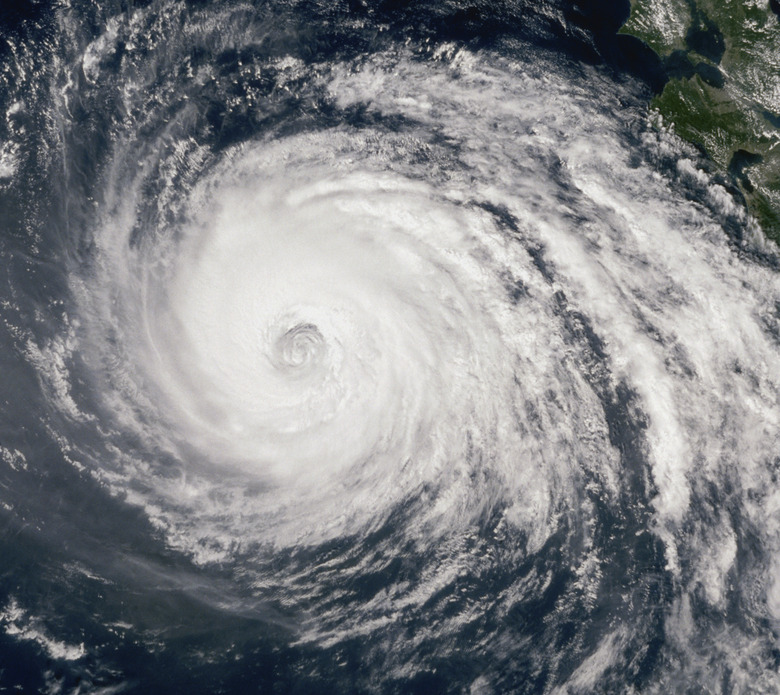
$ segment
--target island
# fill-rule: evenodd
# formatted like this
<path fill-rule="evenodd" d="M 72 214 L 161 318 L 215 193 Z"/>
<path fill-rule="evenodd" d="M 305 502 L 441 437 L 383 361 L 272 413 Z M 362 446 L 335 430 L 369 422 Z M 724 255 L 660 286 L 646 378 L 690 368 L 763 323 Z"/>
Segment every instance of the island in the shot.
<path fill-rule="evenodd" d="M 723 173 L 729 175 L 743 195 L 748 209 L 770 239 L 780 243 L 780 0 L 632 0 L 630 16 L 619 32 L 635 36 L 646 43 L 661 59 L 668 78 L 661 92 L 655 95 L 651 104 L 666 125 L 684 139 L 699 146 Z"/>

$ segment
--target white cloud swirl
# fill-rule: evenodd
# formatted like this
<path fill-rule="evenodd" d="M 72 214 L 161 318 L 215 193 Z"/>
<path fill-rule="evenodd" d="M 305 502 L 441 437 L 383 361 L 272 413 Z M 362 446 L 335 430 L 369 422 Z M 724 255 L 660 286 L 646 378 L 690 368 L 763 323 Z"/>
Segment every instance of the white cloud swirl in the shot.
<path fill-rule="evenodd" d="M 621 507 L 626 537 L 653 533 L 664 542 L 666 568 L 679 589 L 669 639 L 686 642 L 694 629 L 684 607 L 692 592 L 722 610 L 737 554 L 729 515 L 701 503 L 727 480 L 772 558 L 756 572 L 761 589 L 756 611 L 780 620 L 773 568 L 780 563 L 780 532 L 773 493 L 766 491 L 779 440 L 777 328 L 778 275 L 736 255 L 720 225 L 726 219 L 751 229 L 741 210 L 683 154 L 675 170 L 662 177 L 652 165 L 676 158 L 683 146 L 667 134 L 652 135 L 628 88 L 582 67 L 585 80 L 552 63 L 512 60 L 445 47 L 425 62 L 405 51 L 311 70 L 335 109 L 362 109 L 365 123 L 270 135 L 229 148 L 212 159 L 189 140 L 166 158 L 155 151 L 147 158 L 197 172 L 197 184 L 178 199 L 173 178 L 162 183 L 159 206 L 174 211 L 170 225 L 139 226 L 137 206 L 153 168 L 146 163 L 128 186 L 127 163 L 133 140 L 118 144 L 95 237 L 95 262 L 74 272 L 80 351 L 100 395 L 108 462 L 95 456 L 92 467 L 116 491 L 144 507 L 170 544 L 202 562 L 241 560 L 241 573 L 260 596 L 286 587 L 289 605 L 316 604 L 306 635 L 322 642 L 381 630 L 400 610 L 421 610 L 443 585 L 475 570 L 474 550 L 489 518 L 487 557 L 518 564 L 561 532 L 563 551 L 576 561 L 576 591 L 585 605 L 594 605 L 609 554 L 595 543 L 597 506 Z M 277 570 L 273 553 L 368 536 L 398 512 L 405 516 L 398 535 L 432 560 L 415 581 L 336 610 L 317 591 L 328 567 Z M 594 684 L 628 645 L 625 626 L 617 626 L 576 680 Z M 493 606 L 500 615 L 547 585 L 526 573 L 504 589 Z M 691 205 L 679 189 L 696 185 L 710 206 Z M 401 123 L 393 129 L 370 123 L 370 116 Z M 638 491 L 648 494 L 635 504 L 624 501 Z M 708 552 L 715 538 L 723 552 Z"/>

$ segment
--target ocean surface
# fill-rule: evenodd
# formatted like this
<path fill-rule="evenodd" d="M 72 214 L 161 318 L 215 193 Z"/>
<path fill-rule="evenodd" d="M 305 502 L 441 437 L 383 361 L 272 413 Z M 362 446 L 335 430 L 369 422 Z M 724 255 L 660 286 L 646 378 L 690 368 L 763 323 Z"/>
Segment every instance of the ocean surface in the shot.
<path fill-rule="evenodd" d="M 695 147 L 678 139 L 648 105 L 666 79 L 659 58 L 635 38 L 618 34 L 629 5 L 558 0 L 484 2 L 383 0 L 227 2 L 58 0 L 0 8 L 0 693 L 93 694 L 379 693 L 402 694 L 777 693 L 780 689 L 780 286 L 778 251 L 748 214 L 738 188 Z"/>

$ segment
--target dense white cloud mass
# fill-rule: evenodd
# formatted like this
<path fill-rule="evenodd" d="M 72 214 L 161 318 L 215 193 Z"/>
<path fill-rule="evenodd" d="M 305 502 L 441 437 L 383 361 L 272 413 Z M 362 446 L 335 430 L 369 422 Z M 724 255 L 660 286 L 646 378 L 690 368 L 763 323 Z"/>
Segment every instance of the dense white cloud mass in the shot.
<path fill-rule="evenodd" d="M 545 692 L 592 692 L 627 669 L 632 675 L 624 691 L 665 692 L 679 682 L 717 688 L 725 676 L 769 692 L 780 685 L 769 656 L 780 614 L 780 495 L 775 484 L 780 438 L 780 276 L 755 257 L 773 252 L 723 186 L 704 173 L 695 154 L 662 129 L 654 131 L 630 83 L 508 42 L 501 51 L 471 50 L 446 43 L 432 50 L 410 46 L 310 65 L 289 57 L 269 61 L 247 78 L 273 74 L 273 95 L 300 88 L 302 101 L 316 94 L 304 116 L 216 149 L 197 141 L 193 107 L 183 102 L 145 137 L 147 72 L 125 74 L 120 92 L 126 121 L 117 126 L 83 237 L 90 251 L 68 258 L 68 329 L 46 342 L 28 340 L 26 353 L 64 427 L 50 424 L 66 457 L 122 500 L 143 510 L 166 544 L 202 568 L 229 567 L 240 592 L 203 601 L 237 614 L 264 600 L 295 616 L 295 643 L 329 649 L 359 638 L 387 678 L 404 679 L 428 667 L 428 652 L 473 650 L 487 666 L 473 678 L 472 692 L 506 691 L 516 674 L 541 673 Z M 88 46 L 81 61 L 84 79 L 98 83 L 104 53 L 117 41 L 117 24 Z M 727 617 L 736 604 L 753 617 L 750 629 Z M 217 78 L 206 66 L 189 74 L 199 86 Z M 723 232 L 728 224 L 744 230 L 741 246 Z M 744 550 L 748 534 L 762 551 L 749 559 Z M 65 84 L 59 106 L 64 114 L 74 98 Z M 383 690 L 374 670 L 364 687 Z"/>

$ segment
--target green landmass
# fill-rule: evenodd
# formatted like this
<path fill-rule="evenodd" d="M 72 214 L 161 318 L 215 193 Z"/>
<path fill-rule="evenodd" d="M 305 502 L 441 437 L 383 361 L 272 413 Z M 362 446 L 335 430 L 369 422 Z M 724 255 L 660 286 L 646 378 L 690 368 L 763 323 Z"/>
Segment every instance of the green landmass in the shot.
<path fill-rule="evenodd" d="M 633 35 L 645 42 L 659 55 L 670 78 L 662 92 L 651 103 L 678 135 L 702 147 L 723 172 L 731 175 L 745 197 L 749 209 L 768 237 L 780 243 L 780 0 L 631 0 L 631 15 L 620 32 Z"/>

